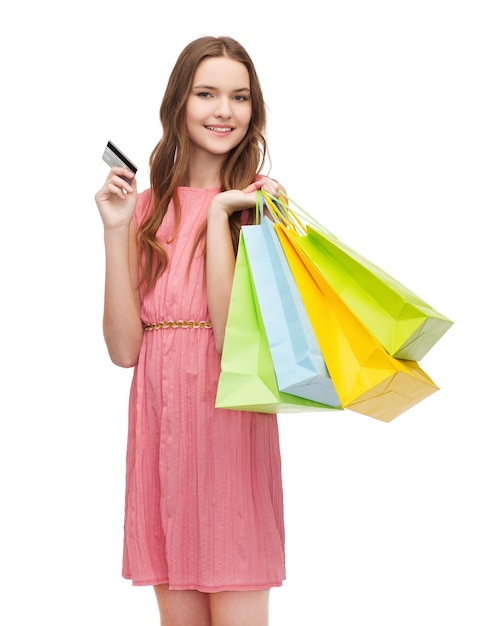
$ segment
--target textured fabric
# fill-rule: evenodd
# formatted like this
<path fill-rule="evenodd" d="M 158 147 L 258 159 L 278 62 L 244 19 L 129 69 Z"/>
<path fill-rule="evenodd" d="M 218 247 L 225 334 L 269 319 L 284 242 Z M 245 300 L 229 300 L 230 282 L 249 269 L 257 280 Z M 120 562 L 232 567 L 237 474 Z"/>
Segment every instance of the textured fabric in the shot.
<path fill-rule="evenodd" d="M 280 586 L 285 578 L 283 504 L 278 428 L 276 415 L 214 409 L 221 357 L 216 353 L 212 328 L 168 328 L 145 332 L 139 360 L 134 372 L 130 397 L 127 461 L 123 575 L 137 585 L 168 583 L 172 589 L 197 589 L 201 591 L 248 590 Z M 165 243 L 170 265 L 152 292 L 143 298 L 141 314 L 145 324 L 173 320 L 208 320 L 203 257 L 197 254 L 187 275 L 187 269 L 194 240 L 216 189 L 179 188 L 182 216 L 177 235 L 173 240 L 174 211 L 169 210 L 157 234 L 159 240 Z M 149 190 L 140 193 L 135 219 L 138 226 L 147 207 Z"/>

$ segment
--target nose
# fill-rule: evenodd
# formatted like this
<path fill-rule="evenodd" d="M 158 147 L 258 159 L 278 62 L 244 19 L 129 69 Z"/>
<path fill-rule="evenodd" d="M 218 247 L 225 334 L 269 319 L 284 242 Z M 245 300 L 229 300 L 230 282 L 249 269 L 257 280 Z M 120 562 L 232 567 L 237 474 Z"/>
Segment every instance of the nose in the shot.
<path fill-rule="evenodd" d="M 228 98 L 220 97 L 216 103 L 216 107 L 214 112 L 216 117 L 220 117 L 226 119 L 232 116 L 232 111 L 231 104 Z"/>

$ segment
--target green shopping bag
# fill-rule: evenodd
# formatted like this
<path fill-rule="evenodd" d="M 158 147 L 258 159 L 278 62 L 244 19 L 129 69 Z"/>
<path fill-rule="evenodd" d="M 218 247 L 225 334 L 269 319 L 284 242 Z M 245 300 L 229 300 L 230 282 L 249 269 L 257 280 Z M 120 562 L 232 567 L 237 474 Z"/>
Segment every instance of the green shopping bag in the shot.
<path fill-rule="evenodd" d="M 293 209 L 282 200 L 278 200 L 262 192 L 271 210 L 279 211 L 278 219 L 282 219 L 299 234 L 296 243 L 327 284 L 392 357 L 419 362 L 453 324 L 451 320 L 442 315 L 421 298 L 382 269 L 352 249 L 319 224 L 292 201 L 305 219 L 303 224 Z"/>
<path fill-rule="evenodd" d="M 235 269 L 221 361 L 221 371 L 218 384 L 215 407 L 266 413 L 288 413 L 341 410 L 341 408 L 323 404 L 304 398 L 279 391 L 271 355 L 251 276 L 244 238 L 241 233 Z"/>
<path fill-rule="evenodd" d="M 385 422 L 391 421 L 438 390 L 437 386 L 415 361 L 397 359 L 389 354 L 333 291 L 316 271 L 297 244 L 299 237 L 294 231 L 281 224 L 276 224 L 276 229 L 286 257 L 303 300 L 327 366 L 339 395 L 343 407 Z"/>
<path fill-rule="evenodd" d="M 279 391 L 281 391 L 335 407 L 342 405 L 326 366 L 317 340 L 272 221 L 267 217 L 263 217 L 260 223 L 255 225 L 244 225 L 241 232 L 245 247 L 256 299 L 265 331 Z"/>

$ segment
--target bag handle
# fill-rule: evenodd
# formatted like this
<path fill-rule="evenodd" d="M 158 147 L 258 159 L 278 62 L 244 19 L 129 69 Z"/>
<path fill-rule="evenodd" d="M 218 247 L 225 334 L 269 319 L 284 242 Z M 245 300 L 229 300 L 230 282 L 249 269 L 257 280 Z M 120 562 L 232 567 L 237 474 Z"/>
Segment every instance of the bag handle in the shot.
<path fill-rule="evenodd" d="M 265 207 L 267 208 L 274 222 L 281 222 L 289 226 L 292 218 L 292 214 L 284 214 L 280 205 L 275 202 L 278 200 L 275 196 L 270 195 L 261 189 L 258 189 L 256 193 L 255 218 L 255 224 L 259 224 L 263 221 Z M 293 222 L 291 222 L 292 227 Z"/>
<path fill-rule="evenodd" d="M 261 224 L 263 218 L 264 208 L 264 199 L 260 188 L 256 193 L 255 216 L 255 224 L 257 225 Z"/>
<path fill-rule="evenodd" d="M 257 194 L 257 205 L 259 201 L 258 196 L 260 196 L 261 216 L 263 218 L 263 206 L 265 203 L 275 223 L 282 223 L 285 227 L 293 229 L 299 235 L 303 235 L 307 233 L 306 224 L 312 226 L 325 233 L 329 232 L 328 230 L 284 192 L 282 190 L 280 196 L 276 197 L 263 190 L 259 190 Z M 296 209 L 291 208 L 292 203 Z"/>

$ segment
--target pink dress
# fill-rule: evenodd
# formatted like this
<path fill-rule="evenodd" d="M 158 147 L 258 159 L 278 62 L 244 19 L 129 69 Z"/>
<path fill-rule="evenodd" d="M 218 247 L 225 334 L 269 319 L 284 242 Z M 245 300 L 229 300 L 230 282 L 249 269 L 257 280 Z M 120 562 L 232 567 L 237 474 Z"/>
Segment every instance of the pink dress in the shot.
<path fill-rule="evenodd" d="M 277 419 L 274 415 L 218 409 L 214 407 L 221 359 L 215 349 L 213 333 L 210 328 L 172 327 L 146 331 L 131 385 L 126 473 L 123 576 L 137 585 L 168 583 L 171 589 L 195 589 L 206 592 L 262 589 L 281 585 L 285 577 L 284 534 L 281 465 Z M 178 234 L 172 242 L 174 212 L 169 209 L 156 236 L 165 243 L 170 265 L 151 292 L 143 299 L 141 313 L 143 323 L 150 324 L 169 321 L 208 321 L 207 299 L 204 283 L 204 261 L 200 253 L 195 256 L 188 274 L 187 270 L 194 239 L 206 215 L 207 206 L 218 189 L 179 188 L 182 213 Z M 150 196 L 147 189 L 139 197 L 135 217 L 136 226 L 141 222 Z"/>

